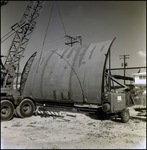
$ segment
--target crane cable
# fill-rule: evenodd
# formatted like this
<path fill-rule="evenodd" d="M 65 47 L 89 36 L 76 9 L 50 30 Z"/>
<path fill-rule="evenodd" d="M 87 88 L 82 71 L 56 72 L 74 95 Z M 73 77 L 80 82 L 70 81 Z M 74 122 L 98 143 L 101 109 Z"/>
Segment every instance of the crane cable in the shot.
<path fill-rule="evenodd" d="M 47 27 L 43 41 L 41 52 L 39 58 L 39 59 L 36 70 L 35 76 L 33 80 L 33 86 L 31 88 L 31 96 L 32 94 L 33 88 L 35 79 L 38 72 L 38 70 L 40 62 L 42 55 L 43 50 L 46 38 L 48 29 L 50 22 L 53 10 L 54 4 L 55 3 L 54 1 L 51 9 L 51 11 L 48 22 Z"/>
<path fill-rule="evenodd" d="M 51 12 L 47 26 L 47 27 L 44 38 L 42 46 L 41 53 L 39 58 L 39 62 L 38 65 L 38 67 L 41 59 L 44 46 L 47 34 L 50 22 L 53 10 L 54 4 L 55 3 L 54 1 L 51 9 Z M 38 72 L 38 68 L 37 66 L 37 69 L 36 74 Z"/>
<path fill-rule="evenodd" d="M 28 21 L 25 23 L 22 24 L 21 26 L 19 26 L 19 28 L 17 30 L 15 30 L 17 27 L 14 28 L 14 29 L 11 29 L 8 33 L 5 34 L 1 39 L 1 43 L 2 43 L 7 40 L 9 37 L 12 36 L 13 34 L 16 33 L 18 30 L 27 24 Z M 4 37 L 6 37 L 5 40 Z M 12 33 L 12 32 L 14 32 Z M 11 28 L 12 28 L 12 27 Z M 11 33 L 11 34 L 10 34 Z M 9 34 L 10 34 L 10 35 Z M 7 36 L 7 37 L 6 36 Z"/>
<path fill-rule="evenodd" d="M 42 52 L 44 47 L 47 34 L 50 22 L 53 11 L 54 6 L 55 2 L 54 1 L 52 6 L 50 15 L 49 20 L 47 26 L 47 27 L 44 38 L 42 46 L 41 53 L 39 58 L 39 62 L 38 65 L 39 66 L 40 61 L 42 56 Z M 64 29 L 65 34 L 66 36 L 66 32 L 65 28 L 61 15 L 58 4 L 57 5 L 57 1 L 56 3 L 59 13 L 62 24 L 62 25 Z M 37 68 L 36 74 L 38 71 L 38 67 Z"/>
<path fill-rule="evenodd" d="M 65 37 L 67 35 L 63 21 L 59 8 L 57 1 L 56 3 L 57 7 L 60 17 L 62 24 L 65 34 Z"/>

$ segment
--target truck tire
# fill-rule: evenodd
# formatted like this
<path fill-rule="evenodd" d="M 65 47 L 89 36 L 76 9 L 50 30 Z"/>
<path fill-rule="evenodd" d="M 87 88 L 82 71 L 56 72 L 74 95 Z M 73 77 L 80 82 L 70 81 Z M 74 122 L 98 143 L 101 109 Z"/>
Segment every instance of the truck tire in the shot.
<path fill-rule="evenodd" d="M 128 122 L 130 117 L 130 115 L 129 110 L 125 108 L 125 109 L 122 110 L 121 115 L 121 121 L 124 123 Z"/>
<path fill-rule="evenodd" d="M 28 99 L 23 99 L 25 100 L 22 100 L 20 104 L 19 105 L 18 107 L 17 105 L 16 111 L 17 115 L 22 118 L 27 117 L 33 116 L 32 115 L 35 110 L 35 106 L 32 100 Z"/>
<path fill-rule="evenodd" d="M 12 120 L 12 118 L 14 114 L 14 106 L 12 102 L 8 100 L 2 100 L 1 103 L 1 121 L 9 121 L 11 118 Z"/>

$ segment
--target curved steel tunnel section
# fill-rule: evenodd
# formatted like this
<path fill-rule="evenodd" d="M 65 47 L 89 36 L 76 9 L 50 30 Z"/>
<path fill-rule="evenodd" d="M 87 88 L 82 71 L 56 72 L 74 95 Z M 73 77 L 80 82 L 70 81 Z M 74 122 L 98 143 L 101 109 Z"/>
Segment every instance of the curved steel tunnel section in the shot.
<path fill-rule="evenodd" d="M 104 71 L 105 69 L 108 52 L 112 44 L 113 40 L 97 43 L 90 44 L 86 47 L 82 46 L 73 48 L 63 49 L 59 49 L 52 51 L 44 51 L 40 63 L 39 60 L 39 55 L 36 56 L 33 63 L 25 85 L 23 96 L 30 96 L 35 99 L 40 100 L 68 101 L 79 102 L 83 102 L 86 98 L 87 103 L 96 104 L 101 104 L 101 93 L 102 91 Z"/>
<path fill-rule="evenodd" d="M 106 55 L 104 56 L 106 56 L 103 69 L 102 81 L 101 92 L 102 93 L 104 93 L 104 79 L 105 73 L 107 62 L 109 55 L 110 50 L 111 52 L 111 47 L 113 43 L 116 38 L 116 36 L 112 41 L 109 47 Z"/>

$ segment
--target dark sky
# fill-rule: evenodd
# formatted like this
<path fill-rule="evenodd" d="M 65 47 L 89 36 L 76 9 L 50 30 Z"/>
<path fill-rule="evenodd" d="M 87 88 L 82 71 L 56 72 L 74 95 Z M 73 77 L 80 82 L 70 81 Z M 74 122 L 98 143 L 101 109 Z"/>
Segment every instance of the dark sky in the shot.
<path fill-rule="evenodd" d="M 111 49 L 112 67 L 121 67 L 121 62 L 124 61 L 119 59 L 119 55 L 129 54 L 131 58 L 127 59 L 128 67 L 146 66 L 146 1 L 59 1 L 58 4 L 61 14 L 65 28 L 67 34 L 75 37 L 78 35 L 82 36 L 83 45 L 104 41 L 111 40 L 116 37 Z M 46 30 L 50 15 L 53 1 L 46 1 L 40 16 L 37 20 L 36 28 L 33 33 L 30 40 L 26 50 L 24 54 L 27 56 L 22 59 L 21 63 L 25 65 L 25 62 L 29 57 L 34 52 L 41 49 Z M 20 21 L 25 9 L 28 2 L 26 1 L 9 1 L 7 5 L 1 7 L 1 36 L 5 35 L 9 31 L 11 26 Z M 60 47 L 65 47 L 64 42 L 65 44 L 66 39 L 64 38 L 65 34 L 61 21 L 58 10 L 55 4 L 51 18 L 44 47 L 44 50 L 48 49 L 52 49 Z M 12 36 L 10 39 L 3 43 L 1 47 L 2 51 L 2 55 L 6 54 L 9 48 L 13 38 Z M 127 75 L 130 75 L 129 70 Z M 138 71 L 137 69 L 132 72 Z M 143 72 L 146 70 L 142 70 Z"/>

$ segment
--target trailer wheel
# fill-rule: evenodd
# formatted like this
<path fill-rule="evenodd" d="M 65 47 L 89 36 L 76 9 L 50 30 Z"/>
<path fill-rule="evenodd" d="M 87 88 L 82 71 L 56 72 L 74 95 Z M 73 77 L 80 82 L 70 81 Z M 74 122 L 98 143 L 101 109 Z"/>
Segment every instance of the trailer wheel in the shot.
<path fill-rule="evenodd" d="M 33 101 L 29 99 L 26 99 L 22 100 L 18 107 L 16 109 L 16 113 L 17 113 L 19 117 L 24 118 L 24 117 L 28 117 L 32 116 L 32 115 L 35 110 L 35 106 L 33 102 L 31 102 Z"/>
<path fill-rule="evenodd" d="M 123 109 L 121 113 L 121 119 L 123 123 L 125 123 L 129 121 L 130 115 L 129 110 L 127 109 Z"/>
<path fill-rule="evenodd" d="M 14 113 L 14 106 L 12 102 L 8 100 L 2 100 L 1 103 L 1 121 L 7 121 L 11 119 L 13 117 Z"/>

